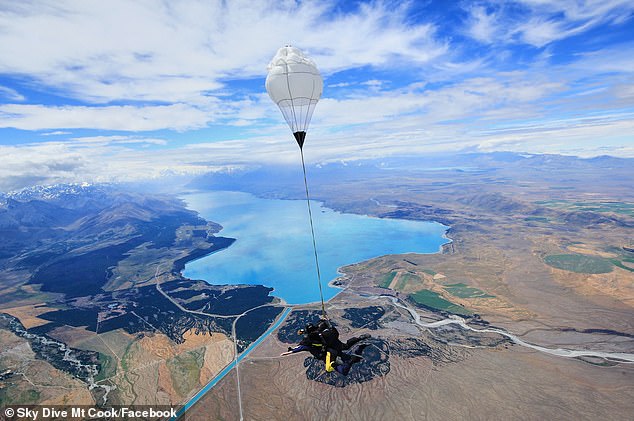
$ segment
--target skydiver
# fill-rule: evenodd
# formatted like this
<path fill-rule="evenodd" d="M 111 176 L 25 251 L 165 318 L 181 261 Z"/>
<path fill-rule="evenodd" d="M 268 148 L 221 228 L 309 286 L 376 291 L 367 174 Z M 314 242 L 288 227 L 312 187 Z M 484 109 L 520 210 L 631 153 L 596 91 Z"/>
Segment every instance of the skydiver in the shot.
<path fill-rule="evenodd" d="M 344 375 L 348 374 L 353 364 L 357 363 L 362 359 L 361 355 L 367 344 L 363 344 L 357 347 L 353 354 L 344 353 L 343 350 L 349 350 L 352 346 L 361 341 L 370 338 L 370 335 L 366 334 L 348 339 L 346 343 L 339 341 L 339 332 L 328 320 L 322 319 L 317 326 L 310 323 L 303 329 L 299 329 L 298 333 L 304 337 L 296 347 L 289 347 L 287 352 L 282 353 L 281 356 L 284 356 L 303 351 L 309 351 L 315 358 L 325 362 L 325 368 L 327 372 L 336 371 Z"/>

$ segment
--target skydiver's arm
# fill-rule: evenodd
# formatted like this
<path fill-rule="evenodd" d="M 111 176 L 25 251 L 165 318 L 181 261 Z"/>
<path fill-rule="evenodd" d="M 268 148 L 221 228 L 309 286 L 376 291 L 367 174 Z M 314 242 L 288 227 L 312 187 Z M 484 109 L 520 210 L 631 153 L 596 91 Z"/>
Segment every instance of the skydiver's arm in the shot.
<path fill-rule="evenodd" d="M 289 350 L 288 351 L 281 354 L 280 355 L 280 356 L 284 356 L 299 352 L 309 350 L 309 347 L 308 347 L 304 345 L 299 345 L 294 348 L 289 348 Z"/>

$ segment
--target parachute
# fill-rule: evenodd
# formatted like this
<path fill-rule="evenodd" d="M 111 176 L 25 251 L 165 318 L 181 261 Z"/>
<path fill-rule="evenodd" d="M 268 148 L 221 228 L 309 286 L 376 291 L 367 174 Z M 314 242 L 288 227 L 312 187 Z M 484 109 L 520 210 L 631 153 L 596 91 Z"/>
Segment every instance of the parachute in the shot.
<path fill-rule="evenodd" d="M 309 124 L 317 103 L 322 95 L 323 87 L 323 80 L 314 62 L 297 48 L 288 45 L 279 49 L 268 66 L 268 73 L 265 84 L 266 90 L 273 101 L 278 105 L 298 144 L 300 151 L 313 246 L 321 303 L 323 319 L 327 319 L 322 290 L 319 262 L 315 238 L 314 228 L 304 159 L 303 148 Z"/>
<path fill-rule="evenodd" d="M 287 46 L 279 49 L 268 67 L 268 73 L 265 84 L 267 92 L 273 101 L 278 105 L 300 148 L 302 149 L 310 121 L 316 105 L 322 95 L 323 87 L 323 80 L 314 62 L 299 49 L 291 46 Z"/>

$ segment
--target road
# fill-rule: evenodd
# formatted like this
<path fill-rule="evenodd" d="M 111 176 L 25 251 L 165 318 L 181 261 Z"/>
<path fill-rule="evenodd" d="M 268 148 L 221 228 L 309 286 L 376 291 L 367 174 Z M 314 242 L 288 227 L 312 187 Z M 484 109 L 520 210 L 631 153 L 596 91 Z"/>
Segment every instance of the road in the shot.
<path fill-rule="evenodd" d="M 552 355 L 571 358 L 582 357 L 597 357 L 612 361 L 634 363 L 634 354 L 628 353 L 592 351 L 588 350 L 574 350 L 559 348 L 548 348 L 526 342 L 514 335 L 501 329 L 493 328 L 485 328 L 479 329 L 469 326 L 464 319 L 456 315 L 453 315 L 445 319 L 433 322 L 426 323 L 421 321 L 420 315 L 415 310 L 408 306 L 401 304 L 397 297 L 387 297 L 383 296 L 392 302 L 392 304 L 409 312 L 417 325 L 430 329 L 432 329 L 451 324 L 455 324 L 467 330 L 482 333 L 496 333 L 504 336 L 510 339 L 515 343 L 519 345 Z M 379 295 L 371 298 L 381 298 Z"/>
<path fill-rule="evenodd" d="M 242 353 L 238 355 L 236 359 L 229 364 L 219 373 L 203 388 L 185 404 L 177 414 L 175 418 L 170 419 L 170 421 L 174 421 L 184 414 L 185 412 L 199 400 L 221 380 L 243 359 L 258 346 L 266 338 L 281 325 L 291 311 L 292 307 L 286 307 L 282 314 L 278 318 L 276 322 L 259 338 L 254 342 Z"/>

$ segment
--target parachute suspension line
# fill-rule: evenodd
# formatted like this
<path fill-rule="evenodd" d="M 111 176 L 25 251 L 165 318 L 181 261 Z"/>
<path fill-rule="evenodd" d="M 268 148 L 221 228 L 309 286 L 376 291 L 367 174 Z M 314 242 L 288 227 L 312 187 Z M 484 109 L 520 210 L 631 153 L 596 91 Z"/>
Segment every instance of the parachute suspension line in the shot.
<path fill-rule="evenodd" d="M 305 164 L 303 152 L 303 149 L 300 145 L 300 150 L 302 165 L 304 180 L 307 203 L 310 223 L 312 239 L 318 282 L 320 295 L 322 315 L 323 319 L 328 319 L 325 309 L 321 279 L 320 269 L 317 250 L 316 245 L 312 212 L 310 203 L 310 199 L 307 181 Z"/>
<path fill-rule="evenodd" d="M 290 85 L 289 74 L 288 63 L 285 63 L 286 69 L 286 82 L 289 95 L 290 98 L 292 114 L 293 118 L 293 122 L 294 122 L 296 126 L 298 121 L 297 119 L 295 111 L 295 107 L 293 101 L 293 96 Z M 289 122 L 289 126 L 291 126 L 291 131 L 294 131 L 293 132 L 297 131 L 297 127 L 293 127 L 290 123 L 292 122 Z"/>

